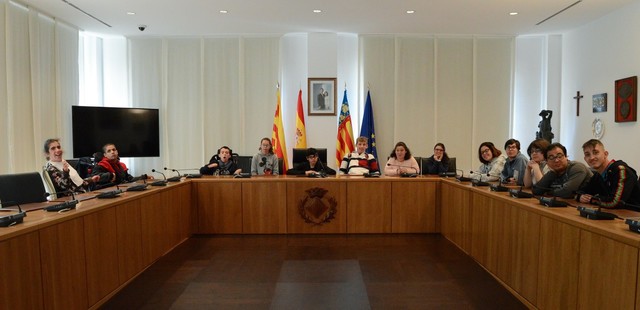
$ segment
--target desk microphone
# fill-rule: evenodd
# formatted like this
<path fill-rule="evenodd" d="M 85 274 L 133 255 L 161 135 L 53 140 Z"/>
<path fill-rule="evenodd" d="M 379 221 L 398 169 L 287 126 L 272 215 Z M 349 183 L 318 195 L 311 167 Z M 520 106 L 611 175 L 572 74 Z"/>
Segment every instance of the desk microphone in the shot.
<path fill-rule="evenodd" d="M 594 204 L 599 207 L 596 209 L 580 206 L 577 208 L 580 213 L 580 216 L 593 220 L 612 220 L 620 217 L 614 214 L 609 212 L 601 211 L 602 203 L 598 195 L 594 195 L 592 199 Z"/>
<path fill-rule="evenodd" d="M 202 176 L 202 174 L 198 173 L 192 173 L 186 174 L 186 173 L 182 175 L 187 179 L 190 178 L 201 178 Z M 171 168 L 167 169 L 176 172 L 180 177 L 180 171 L 199 171 L 199 169 L 197 168 L 176 169 L 169 169 Z M 166 168 L 165 170 L 167 170 Z"/>
<path fill-rule="evenodd" d="M 386 165 L 390 167 L 405 168 L 411 168 L 417 171 L 415 172 L 417 173 L 411 173 L 407 172 L 401 173 L 398 175 L 401 177 L 417 177 L 419 172 L 419 171 L 414 168 L 413 167 L 400 165 L 387 163 Z"/>
<path fill-rule="evenodd" d="M 10 206 L 14 206 L 14 205 L 18 207 L 18 213 L 13 214 L 0 217 L 0 227 L 7 227 L 15 225 L 23 222 L 24 217 L 26 217 L 26 212 L 22 210 L 19 203 L 11 201 L 7 202 L 3 202 L 3 208 L 9 207 Z"/>
<path fill-rule="evenodd" d="M 151 183 L 151 186 L 166 186 L 168 181 L 167 180 L 165 174 L 161 172 L 154 169 L 152 169 L 152 172 L 162 174 L 164 179 L 163 180 L 159 180 Z"/>
<path fill-rule="evenodd" d="M 460 182 L 467 182 L 472 181 L 472 179 L 468 177 L 464 177 L 464 171 L 461 169 L 456 169 L 456 179 Z M 457 175 L 458 170 L 460 173 L 460 175 Z"/>
<path fill-rule="evenodd" d="M 116 198 L 123 192 L 117 185 L 115 190 L 99 193 L 100 194 L 96 195 L 96 198 L 101 199 L 105 199 Z"/>
<path fill-rule="evenodd" d="M 500 192 L 505 192 L 509 191 L 509 188 L 502 185 L 503 183 L 501 178 L 499 178 L 499 183 L 497 184 L 492 184 L 490 185 L 490 189 L 491 191 Z"/>
<path fill-rule="evenodd" d="M 181 177 L 180 172 L 178 170 L 174 169 L 169 169 L 166 167 L 164 167 L 164 170 L 170 170 L 177 173 L 179 175 L 177 176 L 171 177 L 166 180 L 169 182 L 176 182 L 180 181 Z"/>
<path fill-rule="evenodd" d="M 518 189 L 509 189 L 509 193 L 512 198 L 533 198 L 536 196 L 531 193 L 526 192 L 522 191 L 522 186 Z"/>
<path fill-rule="evenodd" d="M 476 187 L 483 186 L 490 186 L 490 183 L 486 182 L 481 180 L 483 175 L 484 174 L 482 174 L 478 172 L 470 171 L 470 174 L 477 174 L 479 178 L 475 179 L 474 177 L 471 181 L 472 182 L 472 186 Z M 485 176 L 489 176 L 488 172 Z"/>
<path fill-rule="evenodd" d="M 76 208 L 77 203 L 78 205 L 78 200 L 76 199 L 75 194 L 72 190 L 68 190 L 63 192 L 45 193 L 45 197 L 53 195 L 59 195 L 63 194 L 66 195 L 71 194 L 72 198 L 71 200 L 66 201 L 50 206 L 44 208 L 45 211 L 50 212 L 65 212 Z"/>

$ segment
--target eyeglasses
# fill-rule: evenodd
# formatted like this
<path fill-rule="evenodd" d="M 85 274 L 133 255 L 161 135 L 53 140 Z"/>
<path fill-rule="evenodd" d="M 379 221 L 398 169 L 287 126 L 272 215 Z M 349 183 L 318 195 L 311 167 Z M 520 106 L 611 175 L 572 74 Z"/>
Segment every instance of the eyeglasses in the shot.
<path fill-rule="evenodd" d="M 491 150 L 489 149 L 484 149 L 486 150 L 482 150 L 481 153 L 482 154 L 491 154 Z"/>
<path fill-rule="evenodd" d="M 316 158 L 316 155 L 310 155 L 305 158 L 309 159 L 313 159 Z"/>
<path fill-rule="evenodd" d="M 533 148 L 531 151 L 532 155 L 534 153 L 542 153 L 542 150 L 537 148 Z"/>
<path fill-rule="evenodd" d="M 517 149 L 517 146 L 515 145 L 511 145 L 507 146 L 507 149 Z"/>
<path fill-rule="evenodd" d="M 444 150 L 440 148 L 437 148 L 433 150 L 436 151 L 440 151 L 440 152 L 444 151 Z"/>
<path fill-rule="evenodd" d="M 551 156 L 547 156 L 547 160 L 550 161 L 563 160 L 561 159 L 565 158 L 565 155 L 561 153 L 558 153 L 558 154 L 554 156 L 552 154 Z"/>

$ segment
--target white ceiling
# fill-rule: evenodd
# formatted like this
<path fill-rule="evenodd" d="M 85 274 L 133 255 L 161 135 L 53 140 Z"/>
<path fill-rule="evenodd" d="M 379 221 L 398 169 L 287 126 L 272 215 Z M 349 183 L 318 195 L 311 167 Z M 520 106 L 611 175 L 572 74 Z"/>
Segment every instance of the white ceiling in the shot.
<path fill-rule="evenodd" d="M 371 34 L 454 34 L 477 35 L 516 35 L 563 32 L 587 23 L 637 0 L 584 0 L 540 25 L 535 25 L 579 0 L 321 0 L 99 0 L 15 0 L 49 15 L 76 26 L 86 31 L 104 34 L 132 36 L 204 36 L 223 34 L 277 34 L 301 32 L 325 32 Z M 76 9 L 73 5 L 111 26 L 107 26 Z M 139 24 L 148 26 L 144 32 L 138 30 Z M 514 11 L 520 13 L 514 17 L 508 14 Z M 320 9 L 323 13 L 313 13 L 313 9 Z M 406 10 L 415 10 L 415 14 L 407 14 Z M 219 10 L 227 10 L 228 14 L 220 14 Z M 135 16 L 126 14 L 135 11 Z"/>

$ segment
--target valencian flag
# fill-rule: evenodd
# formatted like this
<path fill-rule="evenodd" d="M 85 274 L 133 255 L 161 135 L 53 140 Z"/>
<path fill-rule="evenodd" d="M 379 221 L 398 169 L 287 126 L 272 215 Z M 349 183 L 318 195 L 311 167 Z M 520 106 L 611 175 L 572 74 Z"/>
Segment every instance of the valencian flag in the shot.
<path fill-rule="evenodd" d="M 336 151 L 336 163 L 338 167 L 340 166 L 342 159 L 345 155 L 350 153 L 354 151 L 353 137 L 351 120 L 347 96 L 347 90 L 345 89 L 339 117 L 337 138 Z"/>
<path fill-rule="evenodd" d="M 366 149 L 366 153 L 372 154 L 377 161 L 377 152 L 375 136 L 374 121 L 371 98 L 370 97 L 370 91 L 368 91 L 367 96 L 363 117 L 363 121 L 360 132 L 360 136 L 367 137 L 368 139 L 368 148 Z"/>
<path fill-rule="evenodd" d="M 296 131 L 295 138 L 296 136 L 296 141 L 295 148 L 307 148 L 306 137 L 306 130 L 304 118 L 304 113 L 302 101 L 302 90 L 299 91 L 297 106 L 296 127 Z"/>
<path fill-rule="evenodd" d="M 280 89 L 278 84 L 277 95 L 277 105 L 274 117 L 272 140 L 273 150 L 277 157 L 283 160 L 283 171 L 279 171 L 283 176 L 288 168 L 288 163 L 286 153 L 286 147 L 285 138 L 283 130 L 283 125 L 281 111 L 281 102 Z"/>

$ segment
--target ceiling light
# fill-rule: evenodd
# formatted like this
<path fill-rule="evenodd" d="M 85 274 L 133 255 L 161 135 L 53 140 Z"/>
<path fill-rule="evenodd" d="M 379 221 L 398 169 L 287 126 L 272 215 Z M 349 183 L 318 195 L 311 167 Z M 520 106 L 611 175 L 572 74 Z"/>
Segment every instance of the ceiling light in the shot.
<path fill-rule="evenodd" d="M 518 15 L 518 12 L 510 12 L 509 15 L 512 16 Z"/>
<path fill-rule="evenodd" d="M 407 10 L 406 13 L 408 14 L 412 14 L 416 12 L 413 10 Z"/>
<path fill-rule="evenodd" d="M 130 15 L 134 15 L 137 13 L 133 12 L 128 12 L 125 14 Z"/>
<path fill-rule="evenodd" d="M 322 11 L 323 10 L 315 9 L 312 11 L 315 13 L 321 13 Z"/>
<path fill-rule="evenodd" d="M 220 10 L 219 13 L 223 14 L 227 14 L 229 12 L 226 10 Z"/>

